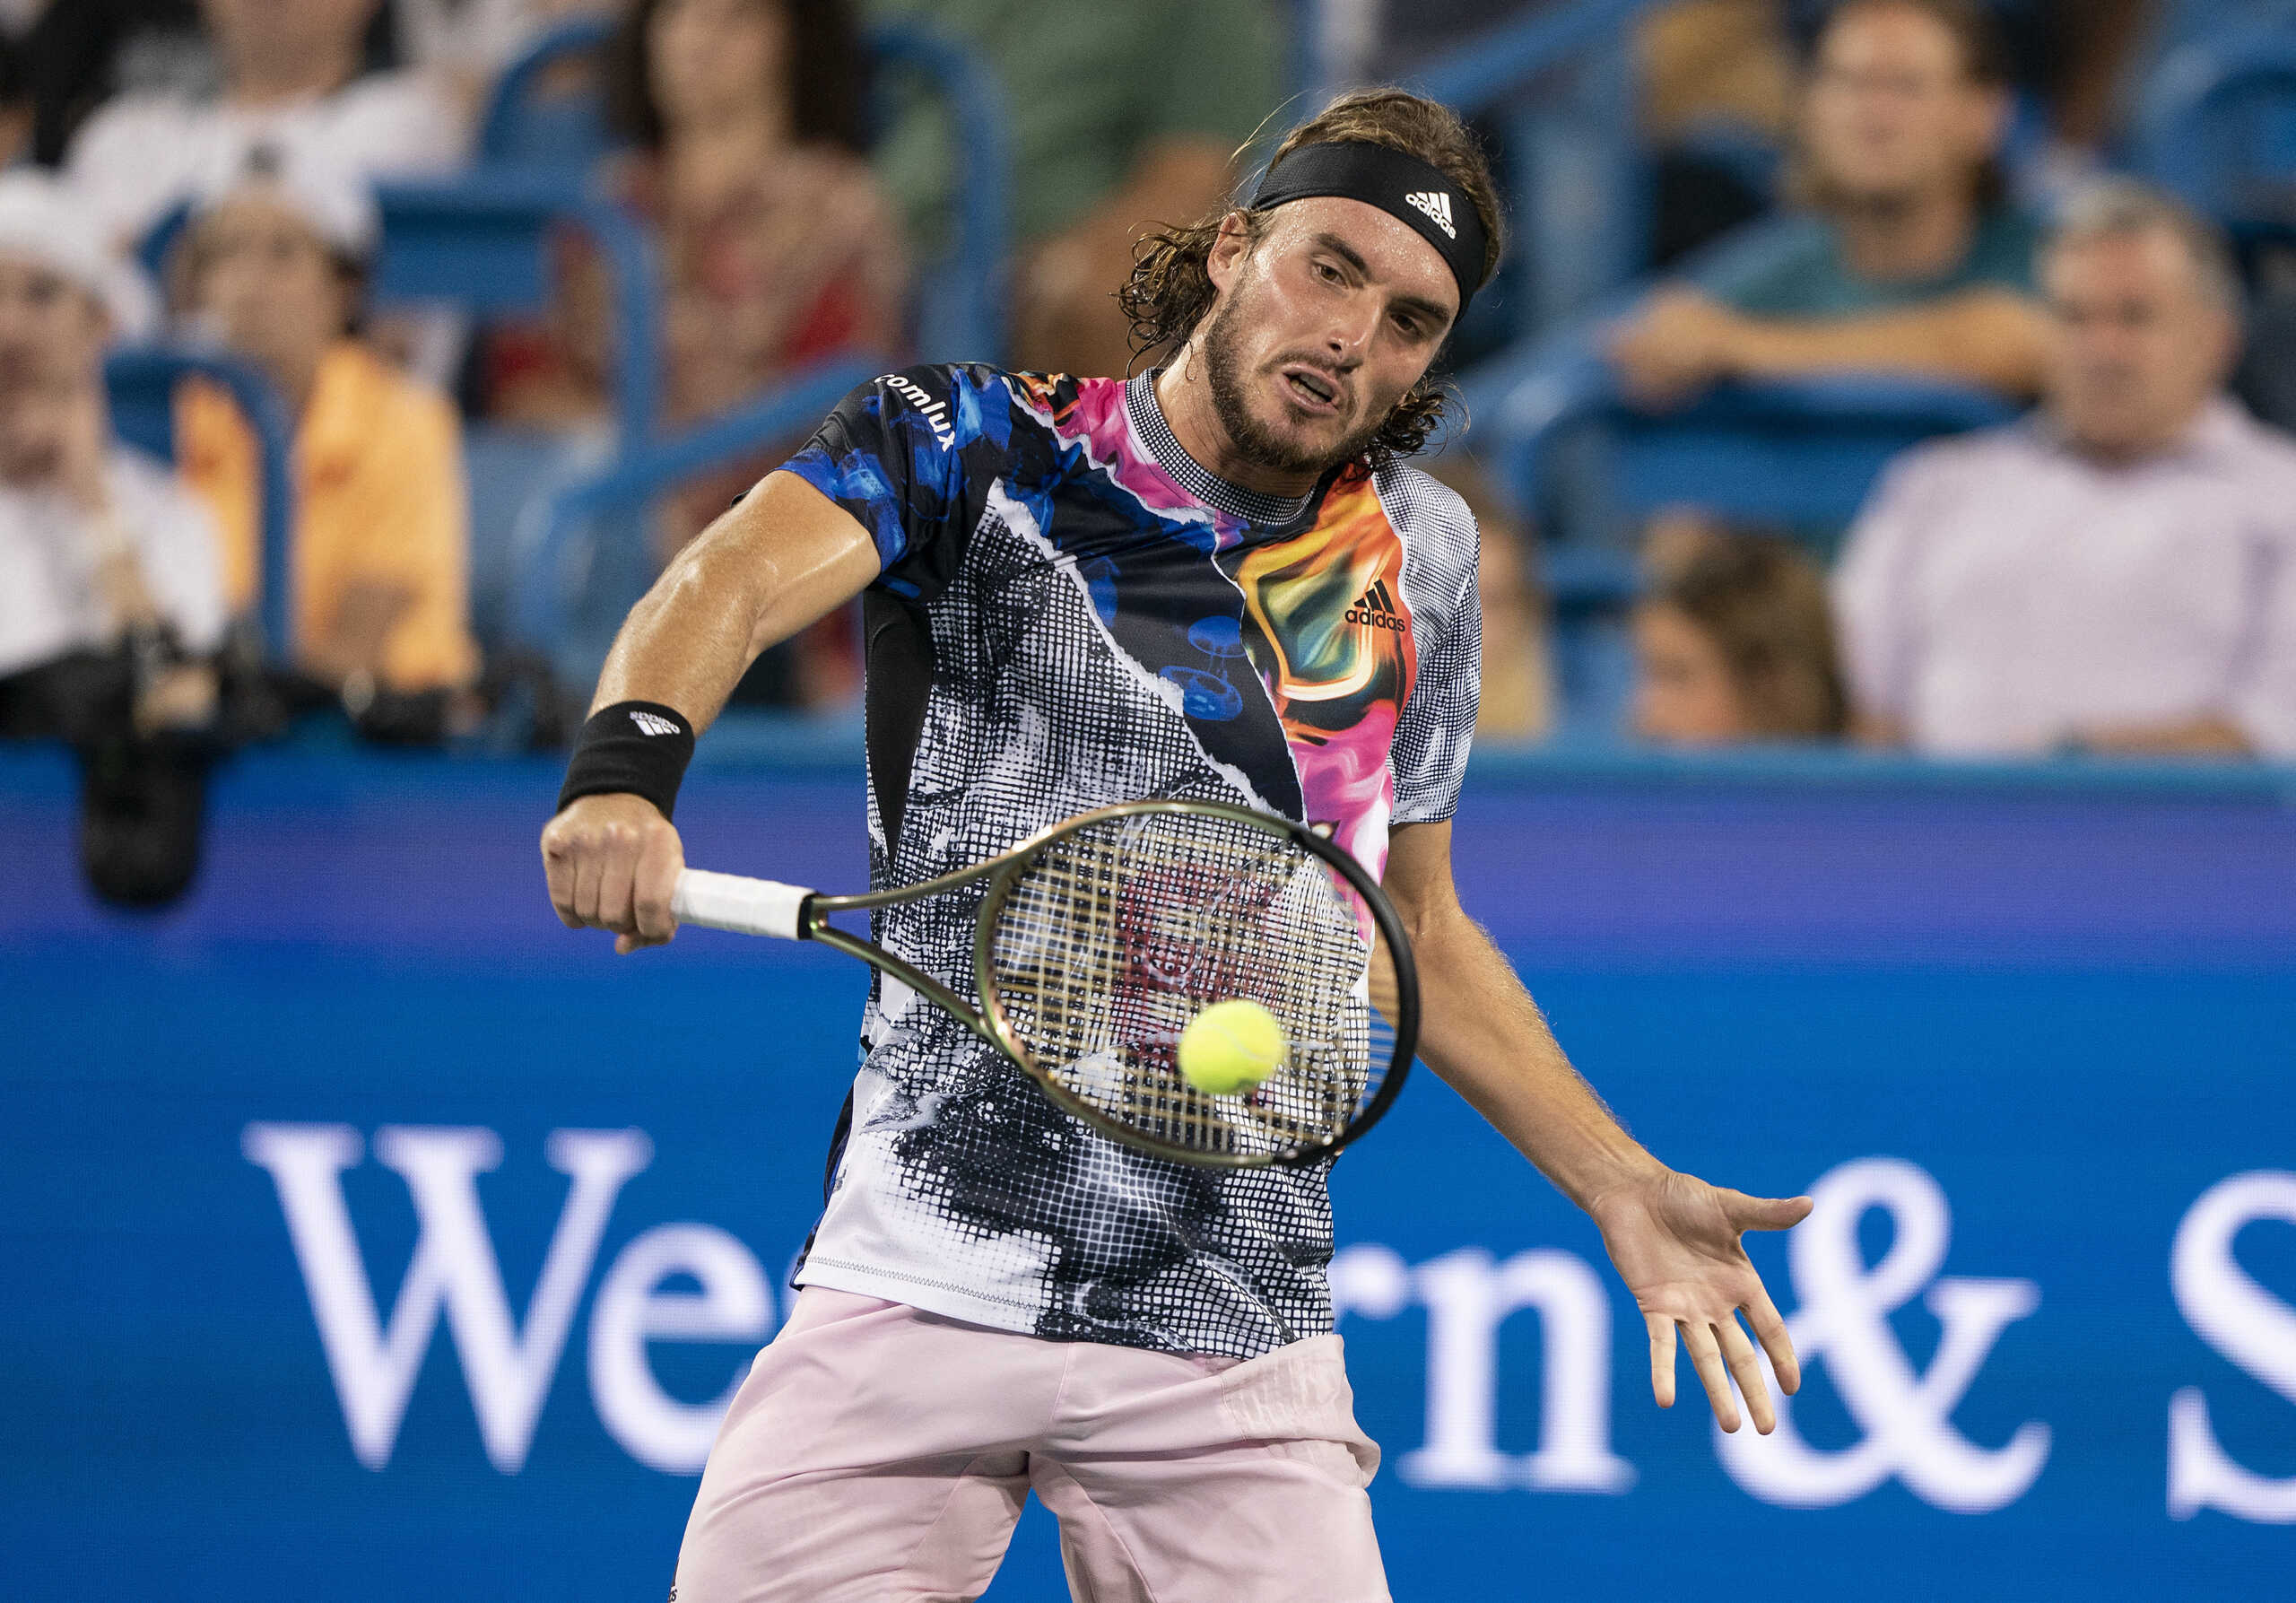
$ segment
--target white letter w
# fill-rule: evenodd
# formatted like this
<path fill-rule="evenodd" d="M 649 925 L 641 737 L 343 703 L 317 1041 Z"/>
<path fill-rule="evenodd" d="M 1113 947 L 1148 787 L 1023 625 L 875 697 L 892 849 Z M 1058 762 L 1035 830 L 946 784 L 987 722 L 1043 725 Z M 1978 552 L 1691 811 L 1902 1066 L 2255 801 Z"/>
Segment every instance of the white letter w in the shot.
<path fill-rule="evenodd" d="M 242 1152 L 274 1178 L 353 1448 L 361 1463 L 378 1471 L 388 1462 L 417 1373 L 444 1309 L 460 1359 L 488 1458 L 504 1474 L 520 1469 L 613 1203 L 623 1184 L 650 1163 L 651 1145 L 642 1131 L 554 1130 L 544 1147 L 552 1166 L 572 1180 L 521 1329 L 513 1325 L 497 1258 L 478 1202 L 475 1177 L 502 1162 L 501 1142 L 488 1128 L 385 1127 L 375 1135 L 376 1157 L 406 1180 L 418 1220 L 418 1239 L 387 1328 L 382 1322 L 342 1191 L 341 1175 L 361 1161 L 361 1135 L 347 1126 L 253 1123 L 243 1133 Z"/>

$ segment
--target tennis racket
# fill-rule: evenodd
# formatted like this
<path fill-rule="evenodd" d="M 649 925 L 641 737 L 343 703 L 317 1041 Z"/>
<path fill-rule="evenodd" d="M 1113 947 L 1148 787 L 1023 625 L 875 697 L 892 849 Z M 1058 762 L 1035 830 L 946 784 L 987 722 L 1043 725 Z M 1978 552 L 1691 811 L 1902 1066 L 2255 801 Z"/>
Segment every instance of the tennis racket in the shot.
<path fill-rule="evenodd" d="M 1417 979 L 1404 929 L 1379 886 L 1349 854 L 1309 828 L 1222 802 L 1163 799 L 1128 803 L 1081 814 L 983 863 L 901 889 L 848 895 L 689 868 L 681 874 L 671 904 L 681 923 L 824 944 L 868 963 L 957 1018 L 1031 1075 L 1057 1105 L 1131 1147 L 1195 1164 L 1231 1167 L 1314 1162 L 1362 1136 L 1393 1103 L 1414 1054 L 1418 1021 Z M 973 954 L 978 1006 L 882 946 L 830 925 L 830 918 L 945 894 L 983 883 Z M 1180 1032 L 1210 1003 L 1240 997 L 1265 1006 L 1280 1022 L 1288 1048 L 1275 1069 L 1247 1093 L 1214 1096 L 1187 1083 L 1176 1060 Z"/>

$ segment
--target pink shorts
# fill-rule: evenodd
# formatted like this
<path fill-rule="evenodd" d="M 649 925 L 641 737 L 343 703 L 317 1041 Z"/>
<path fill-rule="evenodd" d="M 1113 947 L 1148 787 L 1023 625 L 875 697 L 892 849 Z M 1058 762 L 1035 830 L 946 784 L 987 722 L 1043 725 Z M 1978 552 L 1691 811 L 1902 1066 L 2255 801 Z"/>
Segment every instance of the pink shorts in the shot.
<path fill-rule="evenodd" d="M 978 1598 L 989 1585 L 1031 1489 L 1057 1515 L 1069 1587 L 1085 1603 L 1370 1603 L 1388 1599 L 1366 1492 L 1379 1455 L 1355 1423 L 1337 1335 L 1317 1337 L 1254 1360 L 1170 1355 L 1084 1342 L 1057 1342 L 965 1324 L 874 1298 L 807 1286 L 787 1326 L 760 1355 L 725 1419 L 705 1470 L 677 1564 L 674 1603 L 909 1603 Z"/>

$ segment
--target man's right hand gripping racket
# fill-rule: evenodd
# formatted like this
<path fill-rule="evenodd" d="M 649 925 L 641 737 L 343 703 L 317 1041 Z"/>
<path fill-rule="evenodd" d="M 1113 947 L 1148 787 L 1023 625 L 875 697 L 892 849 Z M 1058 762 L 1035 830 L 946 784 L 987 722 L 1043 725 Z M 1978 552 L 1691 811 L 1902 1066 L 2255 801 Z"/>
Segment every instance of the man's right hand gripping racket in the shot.
<path fill-rule="evenodd" d="M 672 901 L 680 921 L 748 934 L 819 941 L 871 963 L 965 1024 L 1035 1078 L 1057 1104 L 1132 1147 L 1195 1164 L 1232 1167 L 1315 1162 L 1358 1138 L 1383 1115 L 1399 1091 L 1416 1048 L 1419 1002 L 1415 970 L 1403 927 L 1378 884 L 1347 852 L 1306 827 L 1236 806 L 1203 801 L 1147 800 L 1100 809 L 1068 819 L 989 861 L 901 890 L 833 897 L 780 883 L 685 869 Z M 830 925 L 830 917 L 941 895 L 981 885 L 974 952 L 978 1006 L 881 946 Z M 1266 1007 L 1281 1026 L 1284 1050 L 1271 1072 L 1245 1093 L 1215 1096 L 1188 1083 L 1177 1062 L 1180 1033 L 1211 1003 L 1242 998 Z"/>

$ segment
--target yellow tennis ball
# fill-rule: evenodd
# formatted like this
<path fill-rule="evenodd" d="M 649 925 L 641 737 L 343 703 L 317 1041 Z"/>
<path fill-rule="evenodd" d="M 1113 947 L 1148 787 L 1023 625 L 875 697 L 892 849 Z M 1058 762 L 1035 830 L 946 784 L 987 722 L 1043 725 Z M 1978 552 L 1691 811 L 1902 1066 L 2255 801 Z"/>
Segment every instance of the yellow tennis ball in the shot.
<path fill-rule="evenodd" d="M 1228 1095 L 1253 1088 L 1275 1070 L 1289 1047 L 1278 1018 L 1265 1006 L 1253 1000 L 1236 998 L 1217 1002 L 1200 1011 L 1181 1033 L 1177 1057 L 1182 1076 L 1193 1087 L 1213 1095 Z"/>

